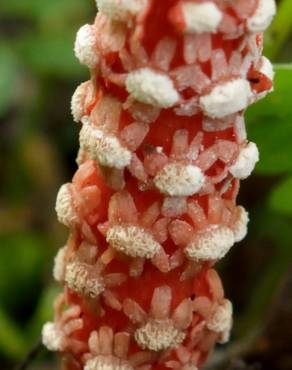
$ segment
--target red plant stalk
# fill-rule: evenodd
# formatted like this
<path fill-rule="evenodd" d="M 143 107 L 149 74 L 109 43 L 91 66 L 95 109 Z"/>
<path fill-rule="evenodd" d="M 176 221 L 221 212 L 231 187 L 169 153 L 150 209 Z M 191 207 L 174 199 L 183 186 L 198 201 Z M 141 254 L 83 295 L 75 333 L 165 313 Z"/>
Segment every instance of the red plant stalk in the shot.
<path fill-rule="evenodd" d="M 244 112 L 248 105 L 265 96 L 272 88 L 273 71 L 271 63 L 262 55 L 262 33 L 270 23 L 276 11 L 273 0 L 97 0 L 99 11 L 93 24 L 84 26 L 78 31 L 75 49 L 76 57 L 90 69 L 90 80 L 79 86 L 72 99 L 72 112 L 75 121 L 81 123 L 78 169 L 71 182 L 62 186 L 57 197 L 56 209 L 59 221 L 70 229 L 69 239 L 55 259 L 54 278 L 64 285 L 64 291 L 55 301 L 55 320 L 43 327 L 43 342 L 50 350 L 62 352 L 63 368 L 67 370 L 164 370 L 171 369 L 195 370 L 203 365 L 216 342 L 223 343 L 228 340 L 232 322 L 232 303 L 225 298 L 220 279 L 212 266 L 247 234 L 248 213 L 236 203 L 240 180 L 249 176 L 258 160 L 258 151 L 255 144 L 246 139 Z"/>

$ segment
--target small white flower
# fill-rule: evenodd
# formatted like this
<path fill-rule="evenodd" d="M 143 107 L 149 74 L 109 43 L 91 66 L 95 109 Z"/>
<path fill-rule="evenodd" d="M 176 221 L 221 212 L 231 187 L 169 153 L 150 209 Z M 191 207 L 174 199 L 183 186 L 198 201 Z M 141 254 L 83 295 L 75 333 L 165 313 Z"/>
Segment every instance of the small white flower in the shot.
<path fill-rule="evenodd" d="M 259 152 L 257 147 L 255 143 L 251 142 L 246 145 L 247 146 L 242 149 L 241 150 L 235 162 L 229 169 L 230 173 L 236 178 L 241 179 L 246 179 L 251 174 L 254 169 L 256 164 L 259 160 Z"/>
<path fill-rule="evenodd" d="M 218 85 L 213 88 L 210 93 L 201 97 L 200 102 L 201 107 L 205 114 L 213 118 L 222 118 L 226 116 L 240 111 L 246 108 L 249 104 L 252 98 L 252 93 L 249 82 L 243 79 L 236 79 L 231 81 L 224 83 Z"/>
<path fill-rule="evenodd" d="M 248 19 L 247 24 L 248 29 L 253 32 L 261 32 L 266 30 L 271 23 L 276 13 L 276 5 L 275 0 L 259 0 L 259 2 L 256 10 L 254 14 Z"/>
<path fill-rule="evenodd" d="M 86 97 L 87 88 L 88 88 L 89 81 L 87 81 L 78 86 L 72 97 L 71 102 L 71 111 L 74 121 L 77 123 L 81 121 L 81 119 L 85 113 L 84 110 L 84 105 Z"/>
<path fill-rule="evenodd" d="M 266 76 L 272 81 L 274 80 L 275 73 L 274 70 L 273 65 L 269 59 L 267 57 L 263 56 L 261 58 L 261 65 L 260 72 L 264 74 Z"/>
<path fill-rule="evenodd" d="M 130 15 L 134 16 L 141 12 L 146 6 L 148 0 L 96 0 L 97 6 L 100 11 L 106 15 L 111 19 L 121 21 L 128 21 Z"/>
<path fill-rule="evenodd" d="M 69 184 L 66 184 L 62 185 L 57 195 L 56 204 L 55 208 L 59 222 L 63 224 L 68 227 L 71 227 L 75 225 L 78 221 L 78 217 L 74 208 L 73 204 L 73 200 L 70 188 L 71 188 L 71 184 L 67 183 Z"/>
<path fill-rule="evenodd" d="M 230 332 L 232 325 L 232 315 L 233 311 L 232 304 L 230 301 L 225 299 L 216 309 L 211 318 L 207 323 L 207 327 L 208 329 L 218 333 L 221 333 L 221 336 L 220 343 L 225 343 L 229 340 Z"/>
<path fill-rule="evenodd" d="M 98 50 L 96 46 L 96 35 L 94 26 L 87 24 L 82 26 L 77 33 L 74 50 L 76 56 L 80 62 L 80 63 L 85 65 L 90 68 L 95 68 L 99 61 L 99 55 Z"/>
<path fill-rule="evenodd" d="M 131 152 L 127 148 L 123 147 L 118 139 L 114 136 L 107 134 L 100 130 L 96 128 L 91 126 L 87 123 L 84 123 L 82 128 L 80 132 L 80 147 L 87 151 L 91 159 L 96 160 L 102 165 L 116 168 L 121 169 L 125 167 L 130 164 L 131 160 Z"/>
<path fill-rule="evenodd" d="M 116 250 L 132 257 L 148 258 L 152 258 L 160 251 L 161 247 L 159 243 L 152 237 L 152 235 L 145 230 L 137 226 L 124 226 L 118 225 L 110 228 L 107 233 L 107 242 Z"/>
<path fill-rule="evenodd" d="M 168 319 L 169 320 L 152 320 L 148 321 L 145 325 L 137 329 L 135 333 L 135 339 L 139 346 L 143 349 L 148 349 L 154 351 L 158 351 L 165 350 L 170 348 L 175 347 L 182 343 L 185 337 L 185 333 L 179 329 L 175 327 L 172 320 Z"/>
<path fill-rule="evenodd" d="M 90 272 L 90 268 L 91 266 L 84 263 L 72 262 L 67 265 L 65 279 L 67 283 L 69 288 L 78 293 L 93 298 L 97 297 L 104 291 L 105 287 L 103 281 L 103 279 L 98 277 L 97 274 L 94 277 Z"/>
<path fill-rule="evenodd" d="M 112 356 L 99 355 L 87 361 L 85 365 L 84 370 L 134 370 L 132 366 L 128 363 L 127 362 Z"/>
<path fill-rule="evenodd" d="M 185 32 L 195 33 L 216 32 L 217 29 L 223 17 L 222 13 L 219 9 L 213 2 L 207 1 L 208 2 L 200 3 L 186 2 L 182 4 L 182 9 L 186 27 Z"/>
<path fill-rule="evenodd" d="M 234 233 L 235 242 L 239 242 L 243 240 L 246 237 L 248 229 L 249 215 L 247 211 L 242 207 L 238 207 L 238 217 L 233 226 L 232 229 Z"/>
<path fill-rule="evenodd" d="M 67 246 L 64 246 L 64 247 L 60 249 L 55 257 L 54 262 L 53 275 L 54 279 L 58 282 L 62 282 L 63 281 L 65 277 L 66 263 L 66 259 Z"/>
<path fill-rule="evenodd" d="M 128 92 L 137 100 L 143 103 L 147 104 L 152 105 L 159 108 L 169 108 L 176 104 L 179 99 L 179 95 L 175 88 L 173 83 L 171 79 L 166 75 L 157 72 L 149 68 L 143 68 L 129 73 L 126 80 L 126 87 Z"/>
<path fill-rule="evenodd" d="M 196 193 L 200 190 L 204 183 L 205 178 L 201 170 L 197 166 L 191 165 L 183 165 L 179 163 L 170 163 L 163 167 L 154 178 L 154 182 L 156 187 L 163 193 L 167 195 L 174 196 L 188 196 L 192 195 Z"/>
<path fill-rule="evenodd" d="M 201 232 L 197 233 L 191 243 L 185 248 L 185 253 L 189 259 L 197 261 L 217 260 L 223 258 L 228 252 L 234 244 L 234 234 L 232 230 L 224 226 L 215 225 L 208 227 L 208 229 Z"/>
<path fill-rule="evenodd" d="M 62 351 L 63 349 L 64 337 L 61 330 L 52 322 L 48 322 L 43 326 L 42 331 L 42 342 L 43 344 L 48 350 L 57 352 L 58 351 Z"/>

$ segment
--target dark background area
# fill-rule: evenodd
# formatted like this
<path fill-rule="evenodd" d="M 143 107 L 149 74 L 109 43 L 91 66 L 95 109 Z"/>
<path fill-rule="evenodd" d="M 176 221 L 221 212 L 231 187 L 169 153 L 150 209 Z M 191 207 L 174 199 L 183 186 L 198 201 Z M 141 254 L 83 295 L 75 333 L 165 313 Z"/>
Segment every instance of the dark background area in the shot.
<path fill-rule="evenodd" d="M 52 302 L 59 288 L 54 283 L 51 276 L 54 255 L 66 240 L 67 230 L 57 223 L 54 208 L 56 193 L 61 184 L 70 180 L 76 168 L 75 159 L 77 152 L 79 126 L 73 123 L 70 113 L 70 98 L 78 84 L 88 79 L 88 71 L 79 65 L 72 52 L 76 32 L 82 24 L 92 22 L 96 11 L 94 0 L 0 0 L 0 248 L 0 370 L 9 370 L 22 361 L 38 340 L 42 324 L 52 318 Z M 217 266 L 223 278 L 227 296 L 234 302 L 235 322 L 231 343 L 227 346 L 218 348 L 210 362 L 209 369 L 292 370 L 292 63 L 292 0 L 278 1 L 279 9 L 278 14 L 266 37 L 265 53 L 276 65 L 275 92 L 264 101 L 249 109 L 247 116 L 249 138 L 257 143 L 261 152 L 261 161 L 252 177 L 242 184 L 239 202 L 249 210 L 251 219 L 248 238 L 234 247 L 227 258 Z M 30 370 L 57 369 L 56 358 L 43 350 L 29 366 Z"/>

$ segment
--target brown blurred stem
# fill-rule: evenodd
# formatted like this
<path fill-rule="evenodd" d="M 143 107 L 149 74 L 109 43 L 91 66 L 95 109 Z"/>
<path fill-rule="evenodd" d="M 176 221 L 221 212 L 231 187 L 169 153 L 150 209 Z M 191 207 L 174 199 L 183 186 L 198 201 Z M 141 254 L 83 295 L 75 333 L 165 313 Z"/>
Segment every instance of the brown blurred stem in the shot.
<path fill-rule="evenodd" d="M 22 360 L 22 362 L 15 367 L 14 370 L 27 370 L 32 363 L 35 359 L 41 352 L 43 350 L 43 346 L 40 338 L 38 341 L 31 350 L 27 353 L 26 357 Z"/>

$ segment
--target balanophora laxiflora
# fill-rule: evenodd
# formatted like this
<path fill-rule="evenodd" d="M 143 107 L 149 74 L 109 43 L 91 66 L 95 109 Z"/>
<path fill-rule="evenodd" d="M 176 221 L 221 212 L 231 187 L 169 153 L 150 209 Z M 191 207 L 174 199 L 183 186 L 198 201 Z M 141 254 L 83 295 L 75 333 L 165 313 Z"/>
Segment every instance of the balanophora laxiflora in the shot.
<path fill-rule="evenodd" d="M 55 258 L 54 278 L 66 287 L 55 303 L 55 320 L 44 325 L 43 342 L 50 350 L 61 352 L 65 370 L 196 370 L 203 365 L 216 342 L 225 342 L 229 339 L 232 322 L 232 303 L 225 298 L 220 279 L 213 266 L 238 242 L 246 236 L 249 218 L 247 210 L 235 204 L 240 182 L 251 174 L 259 158 L 256 144 L 248 141 L 244 123 L 244 110 L 272 90 L 273 69 L 268 59 L 262 56 L 263 31 L 269 26 L 276 11 L 274 0 L 235 0 L 231 2 L 220 0 L 97 0 L 98 13 L 94 23 L 83 26 L 77 33 L 75 53 L 80 62 L 90 69 L 90 79 L 79 86 L 73 96 L 71 109 L 74 121 L 80 124 L 80 150 L 78 156 L 78 169 L 71 182 L 62 186 L 57 197 L 56 208 L 59 221 L 71 230 L 68 241 Z"/>

